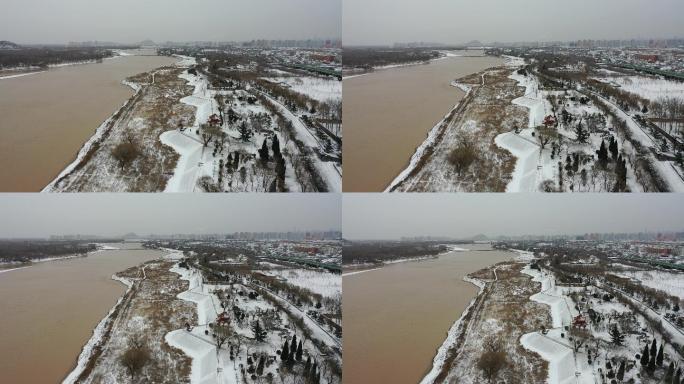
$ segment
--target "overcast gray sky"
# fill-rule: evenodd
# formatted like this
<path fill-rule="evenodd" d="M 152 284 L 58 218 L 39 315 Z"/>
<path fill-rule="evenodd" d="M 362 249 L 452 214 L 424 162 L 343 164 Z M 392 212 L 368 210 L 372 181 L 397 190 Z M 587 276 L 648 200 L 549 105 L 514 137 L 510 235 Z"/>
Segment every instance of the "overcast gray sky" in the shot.
<path fill-rule="evenodd" d="M 426 194 L 345 194 L 343 200 L 342 230 L 346 239 L 392 239 L 404 236 L 416 236 L 427 235 L 465 238 L 480 234 L 491 236 L 504 235 L 582 234 L 587 233 L 631 232 L 667 230 L 684 230 L 684 207 L 682 194 L 668 194 Z"/>
<path fill-rule="evenodd" d="M 105 1 L 79 0 L 3 0 L 0 6 L 0 40 L 9 40 L 18 43 L 58 43 L 94 40 L 133 43 L 149 38 L 155 41 L 194 41 L 198 40 L 221 41 L 239 41 L 255 39 L 280 39 L 339 38 L 341 34 L 341 0 L 127 0 Z"/>
<path fill-rule="evenodd" d="M 338 194 L 139 194 L 0 194 L 0 238 L 17 237 L 43 237 L 55 234 L 69 234 L 118 235 L 133 232 L 140 234 L 207 233 L 226 233 L 240 231 L 340 230 L 340 198 Z"/>
<path fill-rule="evenodd" d="M 678 0 L 453 0 L 343 0 L 343 44 L 348 45 L 367 45 L 422 41 L 445 43 L 463 43 L 474 40 L 483 42 L 544 41 L 587 39 L 616 39 L 646 37 L 684 37 L 684 1 Z"/>

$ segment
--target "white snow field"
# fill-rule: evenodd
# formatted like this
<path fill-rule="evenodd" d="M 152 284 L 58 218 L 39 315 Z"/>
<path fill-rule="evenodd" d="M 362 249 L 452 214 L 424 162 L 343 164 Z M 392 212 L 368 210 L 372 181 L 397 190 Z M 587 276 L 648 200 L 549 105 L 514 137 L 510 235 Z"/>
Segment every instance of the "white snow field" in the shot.
<path fill-rule="evenodd" d="M 342 289 L 342 280 L 340 275 L 327 272 L 323 270 L 314 270 L 297 268 L 299 269 L 275 269 L 260 271 L 266 275 L 279 277 L 285 280 L 290 284 L 298 287 L 307 289 L 313 292 L 321 295 L 325 297 L 332 297 L 341 295 Z"/>
<path fill-rule="evenodd" d="M 563 327 L 571 324 L 573 316 L 578 314 L 572 305 L 556 288 L 554 276 L 550 274 L 532 269 L 526 266 L 521 272 L 533 277 L 533 281 L 541 282 L 541 292 L 531 296 L 530 300 L 549 305 L 553 327 L 545 336 L 540 332 L 533 332 L 523 335 L 520 340 L 521 344 L 526 348 L 541 355 L 549 364 L 548 373 L 549 371 L 548 383 L 553 384 L 595 384 L 595 379 L 591 367 L 587 363 L 586 356 L 576 357 L 566 337 L 561 337 L 561 333 L 565 332 Z"/>
<path fill-rule="evenodd" d="M 342 82 L 331 78 L 324 78 L 309 76 L 298 76 L 294 77 L 283 77 L 265 78 L 272 82 L 284 84 L 294 91 L 308 96 L 313 99 L 321 102 L 325 102 L 329 100 L 341 100 L 342 96 Z"/>
<path fill-rule="evenodd" d="M 672 97 L 684 100 L 684 82 L 680 82 L 666 79 L 646 76 L 613 76 L 611 77 L 601 77 L 595 79 L 603 82 L 616 84 L 626 91 L 631 92 L 651 101 L 655 101 L 659 98 L 664 97 Z"/>
<path fill-rule="evenodd" d="M 613 274 L 623 277 L 636 279 L 646 286 L 652 288 L 666 292 L 672 295 L 677 296 L 684 301 L 684 274 L 675 272 L 651 270 L 652 271 L 627 271 Z"/>

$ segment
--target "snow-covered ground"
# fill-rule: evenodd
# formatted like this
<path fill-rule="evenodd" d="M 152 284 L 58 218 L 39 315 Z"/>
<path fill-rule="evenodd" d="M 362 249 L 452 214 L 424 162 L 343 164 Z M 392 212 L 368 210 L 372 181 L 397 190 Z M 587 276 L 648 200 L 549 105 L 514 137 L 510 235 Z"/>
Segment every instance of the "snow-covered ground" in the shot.
<path fill-rule="evenodd" d="M 634 118 L 625 112 L 612 102 L 599 95 L 596 95 L 620 118 L 625 121 L 634 139 L 638 141 L 647 148 L 657 148 L 656 142 L 640 125 Z M 667 161 L 658 161 L 653 158 L 653 162 L 659 174 L 667 184 L 670 192 L 684 192 L 684 179 L 680 175 L 672 163 Z"/>
<path fill-rule="evenodd" d="M 380 270 L 382 268 L 369 268 L 371 269 L 366 269 L 355 271 L 346 272 L 342 274 L 342 277 L 350 276 L 367 272 L 376 271 L 376 270 Z"/>
<path fill-rule="evenodd" d="M 612 76 L 610 77 L 601 77 L 596 79 L 603 82 L 616 85 L 625 90 L 636 94 L 651 101 L 655 101 L 659 98 L 668 97 L 678 98 L 684 101 L 684 82 L 670 80 L 666 79 L 647 76 Z"/>
<path fill-rule="evenodd" d="M 522 336 L 520 342 L 525 348 L 537 353 L 549 362 L 548 373 L 549 371 L 548 384 L 595 384 L 595 379 L 592 367 L 588 365 L 586 357 L 575 357 L 572 346 L 568 340 L 566 332 L 563 327 L 571 324 L 573 317 L 578 314 L 571 302 L 556 286 L 554 275 L 525 267 L 521 272 L 531 276 L 535 282 L 541 282 L 541 290 L 538 294 L 532 295 L 529 299 L 549 306 L 553 325 L 546 335 L 539 332 L 532 332 Z"/>
<path fill-rule="evenodd" d="M 528 125 L 518 134 L 511 132 L 502 133 L 495 138 L 495 144 L 501 148 L 507 150 L 517 158 L 516 164 L 511 179 L 506 188 L 506 192 L 539 192 L 539 186 L 544 179 L 553 179 L 555 162 L 551 160 L 549 152 L 541 151 L 536 138 L 532 136 L 535 128 L 541 125 L 544 117 L 550 114 L 551 107 L 539 87 L 539 82 L 535 76 L 524 76 L 514 72 L 509 78 L 517 81 L 519 86 L 525 87 L 524 95 L 513 100 L 513 104 L 529 109 Z"/>
<path fill-rule="evenodd" d="M 675 272 L 652 270 L 647 271 L 626 271 L 613 274 L 623 277 L 637 279 L 645 286 L 666 292 L 669 294 L 676 296 L 683 300 L 684 300 L 684 274 Z"/>
<path fill-rule="evenodd" d="M 281 278 L 287 281 L 288 283 L 298 287 L 304 288 L 321 295 L 325 297 L 332 297 L 341 295 L 342 291 L 342 280 L 339 275 L 322 270 L 301 269 L 303 268 L 289 269 L 273 269 L 261 271 L 265 275 L 273 276 Z"/>
<path fill-rule="evenodd" d="M 0 269 L 0 274 L 5 273 L 22 269 L 27 268 L 28 267 L 18 267 L 18 268 Z"/>
<path fill-rule="evenodd" d="M 75 170 L 84 160 L 93 147 L 95 145 L 102 140 L 108 125 L 109 125 L 114 117 L 130 102 L 128 100 L 123 104 L 95 130 L 95 134 L 89 138 L 79 151 L 75 160 L 62 170 L 41 192 L 52 192 L 59 191 L 59 187 L 57 184 L 61 179 Z M 140 90 L 133 88 L 136 93 Z M 126 85 L 131 86 L 131 83 L 125 84 Z"/>
<path fill-rule="evenodd" d="M 264 94 L 278 109 L 282 115 L 292 122 L 294 128 L 297 135 L 298 139 L 303 141 L 309 148 L 321 148 L 322 144 L 318 140 L 314 134 L 308 129 L 298 116 L 293 113 L 278 101 L 269 96 Z M 333 162 L 327 161 L 322 161 L 317 155 L 313 160 L 316 168 L 326 184 L 329 192 L 342 192 L 342 168 Z"/>
<path fill-rule="evenodd" d="M 166 334 L 165 339 L 168 344 L 181 350 L 192 358 L 191 384 L 238 384 L 238 376 L 234 362 L 226 361 L 224 354 L 218 353 L 213 338 L 209 335 L 205 335 L 205 330 L 209 329 L 208 324 L 216 320 L 219 313 L 220 304 L 214 295 L 208 292 L 209 286 L 203 286 L 201 275 L 196 270 L 173 267 L 171 271 L 180 275 L 181 279 L 189 281 L 188 290 L 179 294 L 178 298 L 197 304 L 198 325 L 189 332 L 184 329 L 176 330 Z"/>
<path fill-rule="evenodd" d="M 222 130 L 226 135 L 226 147 L 229 152 L 239 151 L 244 155 L 240 166 L 246 168 L 246 180 L 236 177 L 222 178 L 218 176 L 221 171 L 219 164 L 223 157 L 212 152 L 215 145 L 212 141 L 206 147 L 202 141 L 200 125 L 206 123 L 211 115 L 219 113 L 218 104 L 215 97 L 220 93 L 225 97 L 251 97 L 247 91 L 237 91 L 230 94 L 218 91 L 210 90 L 208 81 L 204 75 L 193 75 L 186 72 L 178 76 L 194 87 L 192 95 L 182 98 L 181 102 L 194 107 L 196 111 L 193 125 L 185 128 L 183 132 L 179 130 L 172 130 L 162 133 L 159 138 L 162 143 L 171 147 L 179 156 L 173 175 L 167 182 L 165 192 L 182 192 L 201 191 L 197 181 L 203 178 L 209 178 L 221 189 L 229 188 L 229 190 L 239 192 L 257 191 L 265 192 L 268 187 L 260 177 L 267 178 L 254 163 L 258 150 L 265 139 L 270 140 L 271 135 L 277 136 L 282 147 L 295 156 L 299 153 L 294 143 L 285 140 L 282 132 L 266 127 L 261 131 L 255 132 L 248 142 L 242 142 L 237 127 L 224 126 Z M 292 124 L 298 137 L 306 146 L 313 149 L 323 147 L 314 134 L 307 129 L 301 119 L 276 100 L 264 94 Z M 312 154 L 315 166 L 331 191 L 341 191 L 341 168 L 332 162 L 322 161 L 316 155 Z M 230 108 L 240 116 L 269 115 L 269 111 L 259 104 L 249 104 L 243 101 L 231 102 Z M 285 183 L 291 193 L 301 191 L 301 187 L 295 176 L 290 157 L 286 156 L 287 163 L 285 177 Z M 230 186 L 219 185 L 218 178 Z"/>
<path fill-rule="evenodd" d="M 36 71 L 34 72 L 30 72 L 17 74 L 11 75 L 0 76 L 0 80 L 10 79 L 15 78 L 33 75 L 45 72 L 46 71 Z"/>
<path fill-rule="evenodd" d="M 291 77 L 279 77 L 267 78 L 267 80 L 277 83 L 283 84 L 294 91 L 308 96 L 311 98 L 320 102 L 325 102 L 331 100 L 335 100 L 340 101 L 342 97 L 342 82 L 328 77 L 325 78 L 309 76 L 293 76 Z"/>

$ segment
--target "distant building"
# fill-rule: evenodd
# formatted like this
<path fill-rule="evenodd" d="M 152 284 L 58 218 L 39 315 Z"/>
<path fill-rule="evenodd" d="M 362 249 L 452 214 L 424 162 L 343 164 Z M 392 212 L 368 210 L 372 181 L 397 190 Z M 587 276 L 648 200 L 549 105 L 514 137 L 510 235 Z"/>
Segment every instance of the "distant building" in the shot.
<path fill-rule="evenodd" d="M 650 54 L 640 54 L 636 55 L 636 57 L 637 59 L 651 63 L 655 63 L 659 60 L 659 56 L 658 55 Z"/>

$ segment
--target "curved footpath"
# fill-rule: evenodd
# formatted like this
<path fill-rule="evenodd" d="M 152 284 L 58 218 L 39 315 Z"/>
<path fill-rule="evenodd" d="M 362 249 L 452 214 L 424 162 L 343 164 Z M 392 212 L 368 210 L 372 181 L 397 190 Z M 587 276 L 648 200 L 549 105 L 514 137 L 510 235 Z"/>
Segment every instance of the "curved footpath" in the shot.
<path fill-rule="evenodd" d="M 186 329 L 181 329 L 170 332 L 165 336 L 165 341 L 170 345 L 181 350 L 191 358 L 192 362 L 190 379 L 192 384 L 229 384 L 238 383 L 237 370 L 234 366 L 235 362 L 231 363 L 217 349 L 212 337 L 204 334 L 209 329 L 208 324 L 218 317 L 220 304 L 214 295 L 209 293 L 210 286 L 202 284 L 201 275 L 195 269 L 188 270 L 175 265 L 170 271 L 179 274 L 181 279 L 189 282 L 189 289 L 177 295 L 179 299 L 185 300 L 196 304 L 198 320 L 198 324 L 189 333 Z M 182 258 L 182 253 L 177 255 Z"/>
<path fill-rule="evenodd" d="M 193 192 L 200 174 L 205 147 L 195 134 L 187 134 L 175 129 L 163 133 L 158 137 L 162 143 L 171 147 L 179 156 L 173 175 L 167 182 L 165 192 Z M 211 114 L 213 99 L 207 95 L 207 88 L 208 84 L 204 76 L 194 76 L 186 73 L 177 76 L 187 81 L 188 85 L 195 86 L 192 95 L 182 98 L 181 102 L 196 108 L 194 123 L 192 127 L 188 127 L 186 131 L 197 132 L 201 122 L 206 122 Z"/>
<path fill-rule="evenodd" d="M 525 87 L 524 95 L 513 100 L 513 104 L 529 109 L 528 126 L 518 134 L 511 132 L 503 133 L 495 137 L 495 144 L 499 147 L 508 151 L 517 159 L 510 181 L 506 187 L 506 192 L 537 192 L 539 186 L 542 181 L 553 177 L 553 173 L 547 174 L 554 169 L 541 166 L 544 162 L 543 156 L 550 156 L 539 150 L 539 146 L 533 136 L 534 128 L 542 124 L 543 118 L 549 113 L 550 105 L 540 96 L 539 83 L 532 76 L 524 76 L 514 72 L 509 78 L 518 82 L 518 86 Z"/>
<path fill-rule="evenodd" d="M 561 337 L 561 333 L 566 333 L 564 327 L 570 325 L 574 316 L 579 314 L 562 294 L 555 285 L 555 279 L 552 274 L 532 269 L 526 266 L 521 272 L 532 277 L 534 281 L 542 283 L 540 292 L 531 296 L 530 300 L 548 305 L 550 309 L 553 327 L 545 336 L 540 332 L 532 332 L 524 335 L 520 338 L 520 342 L 525 348 L 538 354 L 549 363 L 548 372 L 548 384 L 595 384 L 592 368 L 587 363 L 586 358 L 576 358 L 572 347 L 569 343 L 567 337 Z"/>

